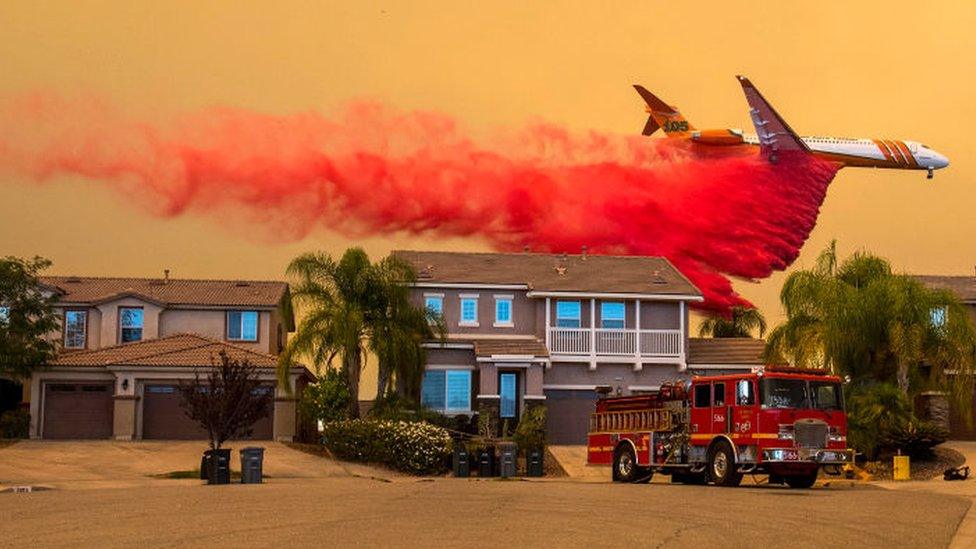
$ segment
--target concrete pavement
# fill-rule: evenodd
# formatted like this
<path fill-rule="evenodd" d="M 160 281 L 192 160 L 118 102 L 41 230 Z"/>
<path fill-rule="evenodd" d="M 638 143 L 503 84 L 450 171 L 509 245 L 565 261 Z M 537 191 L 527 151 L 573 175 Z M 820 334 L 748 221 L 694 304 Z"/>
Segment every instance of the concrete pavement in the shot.
<path fill-rule="evenodd" d="M 38 485 L 69 490 L 103 488 L 115 488 L 170 484 L 199 484 L 199 480 L 185 479 L 158 479 L 151 476 L 173 472 L 199 469 L 201 453 L 208 448 L 205 441 L 151 441 L 129 442 L 101 441 L 52 441 L 28 440 L 0 449 L 0 488 L 23 485 Z M 268 441 L 232 441 L 225 446 L 232 449 L 231 468 L 239 471 L 239 449 L 248 446 L 261 446 L 265 448 L 264 473 L 273 478 L 317 478 L 363 476 L 399 477 L 396 473 L 361 465 L 344 463 L 304 453 L 282 444 Z"/>

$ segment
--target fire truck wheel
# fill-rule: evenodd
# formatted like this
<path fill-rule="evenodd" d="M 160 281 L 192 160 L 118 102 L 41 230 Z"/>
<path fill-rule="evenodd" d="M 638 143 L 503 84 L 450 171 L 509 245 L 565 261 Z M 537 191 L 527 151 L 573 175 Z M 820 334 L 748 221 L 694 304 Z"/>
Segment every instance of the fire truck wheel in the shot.
<path fill-rule="evenodd" d="M 742 478 L 742 474 L 737 472 L 734 454 L 731 448 L 727 442 L 722 441 L 712 446 L 709 453 L 708 478 L 717 486 L 728 486 L 732 487 L 737 486 L 741 483 Z"/>
<path fill-rule="evenodd" d="M 614 452 L 613 471 L 613 480 L 619 482 L 631 483 L 638 482 L 646 482 L 650 480 L 651 471 L 643 467 L 638 466 L 633 449 L 629 445 L 623 444 Z"/>
<path fill-rule="evenodd" d="M 785 477 L 785 481 L 790 488 L 797 489 L 806 489 L 811 488 L 815 483 L 819 472 L 815 470 L 811 473 L 804 475 L 791 475 Z"/>

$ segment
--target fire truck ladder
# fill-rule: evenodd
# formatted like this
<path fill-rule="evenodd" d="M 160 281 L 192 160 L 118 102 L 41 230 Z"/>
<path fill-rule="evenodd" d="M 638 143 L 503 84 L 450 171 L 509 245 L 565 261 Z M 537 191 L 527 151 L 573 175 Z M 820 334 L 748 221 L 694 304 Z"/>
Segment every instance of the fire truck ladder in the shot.
<path fill-rule="evenodd" d="M 645 431 L 664 431 L 673 429 L 672 412 L 667 409 L 661 408 L 657 409 L 630 411 L 616 411 L 595 413 L 590 416 L 590 433 L 631 433 Z"/>

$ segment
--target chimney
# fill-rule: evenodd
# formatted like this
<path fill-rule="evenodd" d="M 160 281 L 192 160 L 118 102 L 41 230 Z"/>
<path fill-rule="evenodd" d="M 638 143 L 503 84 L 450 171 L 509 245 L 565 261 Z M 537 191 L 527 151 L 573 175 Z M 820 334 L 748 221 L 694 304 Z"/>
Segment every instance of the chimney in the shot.
<path fill-rule="evenodd" d="M 528 245 L 524 245 L 526 246 L 523 246 L 523 253 L 530 253 L 530 248 Z"/>
<path fill-rule="evenodd" d="M 163 279 L 164 284 L 169 282 L 169 278 L 170 270 L 168 269 L 164 269 L 164 281 Z"/>
<path fill-rule="evenodd" d="M 587 247 L 586 245 L 582 245 L 581 252 L 581 259 L 586 260 L 587 256 Z"/>

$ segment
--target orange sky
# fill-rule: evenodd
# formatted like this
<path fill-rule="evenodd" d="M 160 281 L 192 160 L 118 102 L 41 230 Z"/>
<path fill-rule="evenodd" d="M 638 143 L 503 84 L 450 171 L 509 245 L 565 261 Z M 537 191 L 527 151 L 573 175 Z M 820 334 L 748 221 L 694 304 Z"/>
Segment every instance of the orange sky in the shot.
<path fill-rule="evenodd" d="M 673 103 L 698 127 L 752 127 L 734 73 L 746 73 L 800 134 L 916 139 L 947 155 L 953 164 L 926 182 L 923 172 L 843 170 L 833 182 L 817 226 L 796 265 L 809 265 L 828 239 L 837 238 L 843 254 L 862 247 L 890 258 L 898 270 L 973 275 L 976 262 L 972 189 L 976 79 L 970 58 L 976 51 L 976 4 L 964 2 L 836 3 L 836 9 L 810 3 L 642 2 L 625 3 L 427 2 L 207 2 L 205 8 L 190 2 L 66 2 L 7 1 L 0 4 L 0 95 L 36 89 L 107 94 L 128 108 L 148 116 L 224 104 L 280 114 L 314 109 L 329 110 L 351 98 L 374 98 L 408 109 L 435 109 L 453 115 L 475 130 L 514 125 L 537 117 L 574 128 L 638 133 L 644 121 L 641 101 L 629 86 L 638 81 Z M 42 255 L 55 260 L 54 273 L 156 276 L 166 267 L 179 277 L 281 278 L 288 259 L 310 248 L 337 252 L 354 243 L 380 255 L 395 247 L 478 250 L 486 247 L 478 241 L 391 236 L 355 242 L 321 231 L 300 242 L 272 243 L 204 217 L 155 218 L 127 203 L 110 190 L 80 179 L 61 178 L 39 185 L 6 177 L 0 180 L 0 255 Z M 773 323 L 780 317 L 777 296 L 783 274 L 758 283 L 737 283 L 739 291 L 763 309 Z"/>

